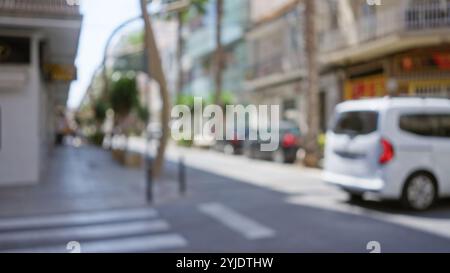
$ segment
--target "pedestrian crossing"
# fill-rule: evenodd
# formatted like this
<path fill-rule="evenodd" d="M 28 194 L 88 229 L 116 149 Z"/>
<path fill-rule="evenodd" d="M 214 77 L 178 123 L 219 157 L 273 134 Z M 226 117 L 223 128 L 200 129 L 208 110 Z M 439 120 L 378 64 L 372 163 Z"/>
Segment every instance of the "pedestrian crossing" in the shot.
<path fill-rule="evenodd" d="M 0 252 L 39 253 L 69 253 L 67 245 L 70 241 L 80 243 L 81 252 L 86 253 L 111 252 L 151 252 L 166 251 L 186 248 L 188 244 L 184 237 L 179 234 L 172 232 L 168 222 L 160 218 L 158 212 L 153 208 L 139 208 L 64 214 L 0 219 Z"/>

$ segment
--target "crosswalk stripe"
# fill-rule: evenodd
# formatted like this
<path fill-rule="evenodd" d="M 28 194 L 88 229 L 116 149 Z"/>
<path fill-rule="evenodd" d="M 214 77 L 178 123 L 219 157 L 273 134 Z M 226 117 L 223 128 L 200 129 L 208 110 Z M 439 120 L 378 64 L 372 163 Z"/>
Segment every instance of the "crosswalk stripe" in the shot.
<path fill-rule="evenodd" d="M 116 253 L 139 252 L 144 252 L 161 251 L 166 250 L 187 247 L 187 242 L 182 236 L 175 234 L 164 234 L 160 235 L 150 235 L 133 237 L 89 242 L 85 243 L 81 243 L 81 253 Z M 12 250 L 6 251 L 6 253 L 67 253 L 66 246 L 54 246 L 50 247 Z"/>
<path fill-rule="evenodd" d="M 209 203 L 207 204 L 203 204 L 199 206 L 199 210 L 210 217 L 215 219 L 223 224 L 228 227 L 244 236 L 247 239 L 252 240 L 269 238 L 274 236 L 275 232 L 271 229 L 260 224 L 255 221 L 232 210 L 218 203 Z"/>
<path fill-rule="evenodd" d="M 148 208 L 140 208 L 138 209 L 125 209 L 110 211 L 106 211 L 88 212 L 72 214 L 66 214 L 45 216 L 31 217 L 26 217 L 5 219 L 5 218 L 0 219 L 0 231 L 9 230 L 29 229 L 34 228 L 45 228 L 59 226 L 68 226 L 92 224 L 96 224 L 108 222 L 133 220 L 153 218 L 158 216 L 158 214 L 154 209 Z"/>
<path fill-rule="evenodd" d="M 119 223 L 115 223 L 83 226 L 73 227 L 57 228 L 11 232 L 0 233 L 0 249 L 6 246 L 31 245 L 44 242 L 48 243 L 53 242 L 59 242 L 80 241 L 127 236 L 167 231 L 169 228 L 169 224 L 163 220 L 145 221 L 139 220 L 141 221 Z"/>

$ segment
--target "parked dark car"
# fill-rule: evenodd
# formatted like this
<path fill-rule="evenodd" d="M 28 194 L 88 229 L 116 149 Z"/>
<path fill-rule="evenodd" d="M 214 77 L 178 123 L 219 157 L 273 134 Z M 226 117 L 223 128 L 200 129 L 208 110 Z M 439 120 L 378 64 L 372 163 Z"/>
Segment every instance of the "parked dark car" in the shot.
<path fill-rule="evenodd" d="M 243 154 L 244 146 L 245 139 L 247 139 L 249 134 L 249 129 L 248 127 L 238 130 L 234 129 L 230 135 L 234 136 L 233 137 L 232 139 L 227 139 L 225 134 L 224 139 L 225 140 L 220 140 L 216 141 L 216 143 L 214 147 L 215 150 L 229 154 L 239 155 Z"/>
<path fill-rule="evenodd" d="M 299 128 L 295 123 L 291 122 L 281 122 L 279 130 L 280 142 L 277 150 L 273 151 L 262 151 L 261 146 L 263 143 L 258 134 L 258 140 L 246 140 L 244 143 L 244 153 L 248 158 L 271 160 L 275 162 L 282 163 L 294 163 L 297 159 L 297 154 L 302 144 L 302 136 L 301 132 Z"/>

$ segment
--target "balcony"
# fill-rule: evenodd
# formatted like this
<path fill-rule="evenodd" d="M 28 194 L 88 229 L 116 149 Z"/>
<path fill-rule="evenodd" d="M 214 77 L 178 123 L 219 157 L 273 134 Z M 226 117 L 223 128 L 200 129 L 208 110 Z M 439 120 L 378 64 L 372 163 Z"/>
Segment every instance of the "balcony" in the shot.
<path fill-rule="evenodd" d="M 373 57 L 416 46 L 431 45 L 447 41 L 450 33 L 450 1 L 443 2 L 435 1 L 425 1 L 415 5 L 405 5 L 406 1 L 398 1 L 391 7 L 373 15 L 360 18 L 354 23 L 323 33 L 320 43 L 321 47 L 323 63 L 336 63 Z"/>
<path fill-rule="evenodd" d="M 272 85 L 281 84 L 296 79 L 304 77 L 306 69 L 304 60 L 299 53 L 293 53 L 289 54 L 280 52 L 270 58 L 259 61 L 249 67 L 246 74 L 246 90 L 256 90 Z"/>
<path fill-rule="evenodd" d="M 209 97 L 215 90 L 214 75 L 211 71 L 211 73 L 203 73 L 197 76 L 189 83 L 185 85 L 184 92 L 192 94 L 198 96 Z M 223 73 L 222 91 L 227 92 L 236 93 L 242 91 L 243 87 L 243 83 L 245 76 L 245 70 L 241 68 L 235 66 L 224 70 Z"/>
<path fill-rule="evenodd" d="M 240 67 L 235 66 L 237 67 L 232 67 L 225 70 L 223 76 L 223 90 L 227 92 L 236 93 L 240 92 L 243 88 L 243 84 L 245 77 L 245 69 Z"/>

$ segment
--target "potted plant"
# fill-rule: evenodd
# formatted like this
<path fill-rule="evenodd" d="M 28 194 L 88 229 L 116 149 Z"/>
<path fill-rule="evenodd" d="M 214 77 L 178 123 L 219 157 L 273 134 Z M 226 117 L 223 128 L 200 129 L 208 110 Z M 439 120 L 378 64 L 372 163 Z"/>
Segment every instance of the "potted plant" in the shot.
<path fill-rule="evenodd" d="M 123 144 L 121 145 L 113 147 L 113 157 L 121 163 L 126 163 L 126 152 L 128 144 L 128 133 L 125 127 L 128 118 L 134 106 L 137 105 L 138 97 L 138 93 L 135 73 L 131 72 L 125 73 L 115 72 L 112 77 L 111 92 L 110 90 L 109 98 L 111 107 L 114 112 L 114 125 L 116 134 L 123 135 L 125 139 Z"/>

